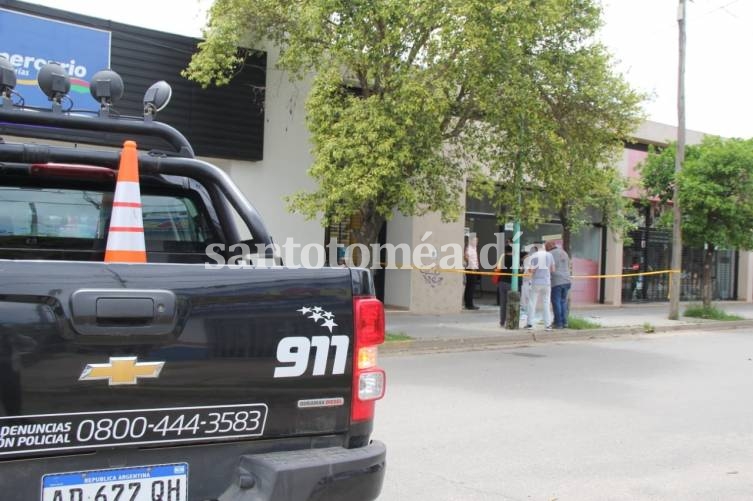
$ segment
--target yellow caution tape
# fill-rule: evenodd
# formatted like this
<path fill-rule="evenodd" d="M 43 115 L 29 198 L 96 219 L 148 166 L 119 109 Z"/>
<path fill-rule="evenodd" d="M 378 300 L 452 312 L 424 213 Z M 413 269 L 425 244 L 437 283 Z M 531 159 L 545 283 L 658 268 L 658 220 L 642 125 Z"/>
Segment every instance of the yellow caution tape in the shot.
<path fill-rule="evenodd" d="M 406 266 L 398 266 L 388 269 L 429 271 L 433 271 L 465 274 L 483 276 L 508 276 L 525 277 L 531 275 L 519 273 L 517 274 L 512 273 L 492 271 L 473 271 L 464 269 L 448 268 L 441 268 L 433 266 L 424 267 Z M 662 270 L 641 272 L 618 274 L 577 275 L 572 275 L 570 279 L 585 279 L 614 278 L 657 275 L 681 273 L 681 270 Z"/>
<path fill-rule="evenodd" d="M 676 273 L 681 273 L 681 270 L 659 270 L 657 271 L 639 272 L 623 274 L 616 274 L 594 275 L 583 275 L 571 276 L 571 278 L 615 278 L 635 276 L 644 276 L 666 274 L 670 275 Z"/>

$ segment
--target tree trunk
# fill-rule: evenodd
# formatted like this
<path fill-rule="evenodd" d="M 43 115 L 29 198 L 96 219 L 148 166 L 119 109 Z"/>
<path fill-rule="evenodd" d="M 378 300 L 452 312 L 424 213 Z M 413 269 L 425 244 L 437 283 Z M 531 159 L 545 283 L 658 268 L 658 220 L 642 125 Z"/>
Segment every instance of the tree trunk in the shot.
<path fill-rule="evenodd" d="M 713 244 L 708 243 L 704 253 L 702 280 L 702 299 L 704 307 L 710 307 L 712 298 L 712 281 L 711 270 L 715 248 Z"/>
<path fill-rule="evenodd" d="M 571 239 L 571 223 L 569 217 L 569 209 L 567 205 L 563 204 L 560 208 L 559 213 L 560 221 L 563 228 L 562 233 L 562 248 L 568 255 L 571 255 L 570 251 Z"/>
<path fill-rule="evenodd" d="M 371 244 L 378 243 L 379 233 L 385 221 L 385 217 L 377 213 L 374 202 L 367 202 L 361 208 L 359 212 L 360 218 L 360 224 L 354 225 L 351 229 L 351 244 L 363 244 L 369 251 L 368 260 L 365 260 L 361 253 L 361 249 L 353 248 L 352 262 L 360 265 L 364 267 L 370 267 L 378 262 L 379 256 L 372 256 L 372 252 Z"/>
<path fill-rule="evenodd" d="M 520 329 L 520 291 L 510 290 L 507 293 L 506 329 L 515 330 Z"/>

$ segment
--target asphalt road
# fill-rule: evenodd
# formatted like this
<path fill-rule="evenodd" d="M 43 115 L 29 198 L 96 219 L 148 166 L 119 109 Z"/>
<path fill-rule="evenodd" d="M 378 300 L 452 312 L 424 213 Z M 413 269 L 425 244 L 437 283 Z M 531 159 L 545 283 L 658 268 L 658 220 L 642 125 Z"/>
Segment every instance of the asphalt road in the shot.
<path fill-rule="evenodd" d="M 489 351 L 382 357 L 381 364 L 388 372 L 387 396 L 378 404 L 375 437 L 388 443 L 388 471 L 382 497 L 384 501 L 567 500 L 753 500 L 753 330 L 718 333 L 696 332 L 641 336 L 627 339 L 557 343 Z"/>

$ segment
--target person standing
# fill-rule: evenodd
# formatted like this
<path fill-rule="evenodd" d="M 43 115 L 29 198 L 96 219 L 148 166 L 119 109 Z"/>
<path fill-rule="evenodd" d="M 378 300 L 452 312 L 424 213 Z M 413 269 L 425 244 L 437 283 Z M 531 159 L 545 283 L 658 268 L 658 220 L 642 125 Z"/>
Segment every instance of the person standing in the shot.
<path fill-rule="evenodd" d="M 533 324 L 533 317 L 528 321 L 528 308 L 530 296 L 531 284 L 530 275 L 526 274 L 530 264 L 530 259 L 532 255 L 536 250 L 535 246 L 532 246 L 528 251 L 522 250 L 520 260 L 521 266 L 518 272 L 522 274 L 520 277 L 520 299 L 521 315 L 525 312 L 526 319 L 526 324 Z"/>
<path fill-rule="evenodd" d="M 495 275 L 493 278 L 494 283 L 497 285 L 499 297 L 500 313 L 500 326 L 506 328 L 507 310 L 507 303 L 508 293 L 511 288 L 512 276 L 511 274 L 513 258 L 512 253 L 512 246 L 506 244 L 503 256 L 498 260 L 495 271 L 503 273 L 502 275 Z"/>
<path fill-rule="evenodd" d="M 554 327 L 558 329 L 567 328 L 568 324 L 568 294 L 571 287 L 570 268 L 570 259 L 567 253 L 553 241 L 546 242 L 546 250 L 552 254 L 554 260 L 555 270 L 551 276 L 551 299 L 554 316 Z"/>
<path fill-rule="evenodd" d="M 538 299 L 541 299 L 543 310 L 545 329 L 552 330 L 552 317 L 550 308 L 551 296 L 551 273 L 555 271 L 555 266 L 553 256 L 542 245 L 540 249 L 531 256 L 526 273 L 531 275 L 531 290 L 529 296 L 529 300 L 526 329 L 531 329 Z"/>
<path fill-rule="evenodd" d="M 465 249 L 464 256 L 466 274 L 465 275 L 464 304 L 466 309 L 471 310 L 477 310 L 480 308 L 474 305 L 474 296 L 476 284 L 479 276 L 474 273 L 479 271 L 479 263 L 477 249 L 477 238 L 475 234 L 471 234 Z"/>

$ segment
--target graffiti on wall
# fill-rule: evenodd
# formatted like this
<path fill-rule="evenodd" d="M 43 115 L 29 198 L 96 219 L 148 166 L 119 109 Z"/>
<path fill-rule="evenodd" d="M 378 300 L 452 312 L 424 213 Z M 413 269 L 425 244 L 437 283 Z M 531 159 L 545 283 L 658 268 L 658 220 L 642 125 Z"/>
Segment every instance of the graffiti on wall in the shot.
<path fill-rule="evenodd" d="M 441 285 L 445 278 L 441 272 L 435 266 L 427 269 L 420 269 L 419 271 L 426 284 L 428 284 L 431 288 L 435 288 Z"/>

